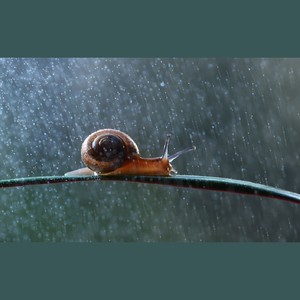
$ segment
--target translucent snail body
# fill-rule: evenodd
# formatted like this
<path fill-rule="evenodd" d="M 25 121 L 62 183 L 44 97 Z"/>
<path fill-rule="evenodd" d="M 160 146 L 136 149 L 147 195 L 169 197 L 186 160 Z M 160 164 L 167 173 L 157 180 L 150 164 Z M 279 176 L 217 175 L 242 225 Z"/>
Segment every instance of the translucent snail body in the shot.
<path fill-rule="evenodd" d="M 66 176 L 87 175 L 97 174 L 102 175 L 159 175 L 166 176 L 173 175 L 177 173 L 174 169 L 171 164 L 172 161 L 182 154 L 195 149 L 195 147 L 190 148 L 180 151 L 173 155 L 169 156 L 168 153 L 168 147 L 170 139 L 170 135 L 167 136 L 164 147 L 162 156 L 155 158 L 142 158 L 140 155 L 139 150 L 135 142 L 126 134 L 118 130 L 110 129 L 101 129 L 89 135 L 82 144 L 81 153 L 82 160 L 87 167 L 67 173 Z"/>

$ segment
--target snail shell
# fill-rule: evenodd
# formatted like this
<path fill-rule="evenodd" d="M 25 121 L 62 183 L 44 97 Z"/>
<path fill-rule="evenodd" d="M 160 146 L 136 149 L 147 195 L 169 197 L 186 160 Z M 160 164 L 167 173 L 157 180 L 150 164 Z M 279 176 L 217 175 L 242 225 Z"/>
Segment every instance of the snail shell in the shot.
<path fill-rule="evenodd" d="M 170 163 L 180 155 L 195 149 L 195 147 L 188 148 L 178 152 L 170 156 L 168 154 L 168 147 L 170 139 L 170 135 L 167 136 L 164 147 L 163 154 L 161 157 L 153 158 L 142 158 L 140 155 L 139 150 L 136 144 L 127 134 L 120 131 L 112 129 L 101 129 L 89 135 L 82 144 L 81 153 L 82 160 L 87 167 L 64 174 L 67 176 L 90 175 L 95 173 L 101 175 L 161 175 L 166 176 L 173 175 L 177 173 Z"/>
<path fill-rule="evenodd" d="M 127 163 L 140 157 L 138 148 L 134 141 L 126 134 L 118 130 L 108 129 L 100 130 L 93 133 L 86 138 L 82 145 L 81 154 L 82 159 L 86 166 L 95 172 L 103 174 L 111 172 L 119 168 L 123 165 Z"/>

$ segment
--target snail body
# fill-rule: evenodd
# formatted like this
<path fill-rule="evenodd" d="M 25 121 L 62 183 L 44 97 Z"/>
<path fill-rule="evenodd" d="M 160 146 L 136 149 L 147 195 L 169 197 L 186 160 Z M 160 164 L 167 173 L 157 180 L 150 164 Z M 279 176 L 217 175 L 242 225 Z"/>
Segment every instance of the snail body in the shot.
<path fill-rule="evenodd" d="M 159 175 L 166 176 L 173 175 L 177 173 L 172 166 L 171 162 L 180 155 L 195 149 L 195 147 L 190 148 L 180 151 L 173 155 L 169 156 L 168 153 L 168 147 L 170 139 L 170 135 L 167 136 L 164 147 L 163 154 L 161 157 L 151 158 L 145 158 L 141 157 L 139 150 L 135 142 L 125 133 L 118 130 L 110 129 L 101 129 L 89 135 L 82 144 L 81 155 L 83 162 L 88 167 L 70 172 L 64 175 L 70 176 L 81 175 L 90 175 L 94 174 L 110 176 L 111 175 Z"/>

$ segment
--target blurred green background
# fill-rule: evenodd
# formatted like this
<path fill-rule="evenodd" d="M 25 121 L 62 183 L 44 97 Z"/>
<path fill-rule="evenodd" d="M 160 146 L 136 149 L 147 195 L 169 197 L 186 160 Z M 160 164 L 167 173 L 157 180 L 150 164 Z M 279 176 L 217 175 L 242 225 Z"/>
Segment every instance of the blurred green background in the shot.
<path fill-rule="evenodd" d="M 126 132 L 135 140 L 143 157 L 161 156 L 166 133 L 172 133 L 170 154 L 194 144 L 198 149 L 175 160 L 172 165 L 181 174 L 216 176 L 248 180 L 293 191 L 300 192 L 298 173 L 300 161 L 299 155 L 300 109 L 300 59 L 273 59 L 155 58 L 144 59 L 122 58 L 84 58 L 20 59 L 1 58 L 0 63 L 0 121 L 1 179 L 32 176 L 59 175 L 83 166 L 80 156 L 81 143 L 91 132 L 104 128 L 115 128 Z M 90 182 L 14 188 L 0 190 L 0 242 L 35 241 L 49 242 L 72 241 L 172 241 L 187 242 L 196 241 L 300 241 L 300 207 L 294 204 L 284 203 L 278 200 L 233 194 L 141 184 L 116 182 Z"/>

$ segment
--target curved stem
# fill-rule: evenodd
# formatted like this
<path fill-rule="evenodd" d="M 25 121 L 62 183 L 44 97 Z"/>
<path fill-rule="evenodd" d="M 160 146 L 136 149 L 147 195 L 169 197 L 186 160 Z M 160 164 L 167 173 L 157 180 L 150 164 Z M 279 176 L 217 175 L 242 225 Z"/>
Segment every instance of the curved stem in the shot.
<path fill-rule="evenodd" d="M 41 184 L 48 184 L 87 181 L 119 181 L 136 182 L 158 184 L 179 187 L 202 189 L 217 191 L 228 192 L 274 198 L 295 203 L 300 204 L 300 194 L 268 186 L 247 181 L 216 177 L 184 175 L 177 175 L 172 177 L 156 176 L 131 176 L 75 176 L 71 177 L 67 176 L 48 176 L 34 177 L 20 178 L 4 180 L 0 180 L 0 188 L 7 188 L 11 187 Z"/>

